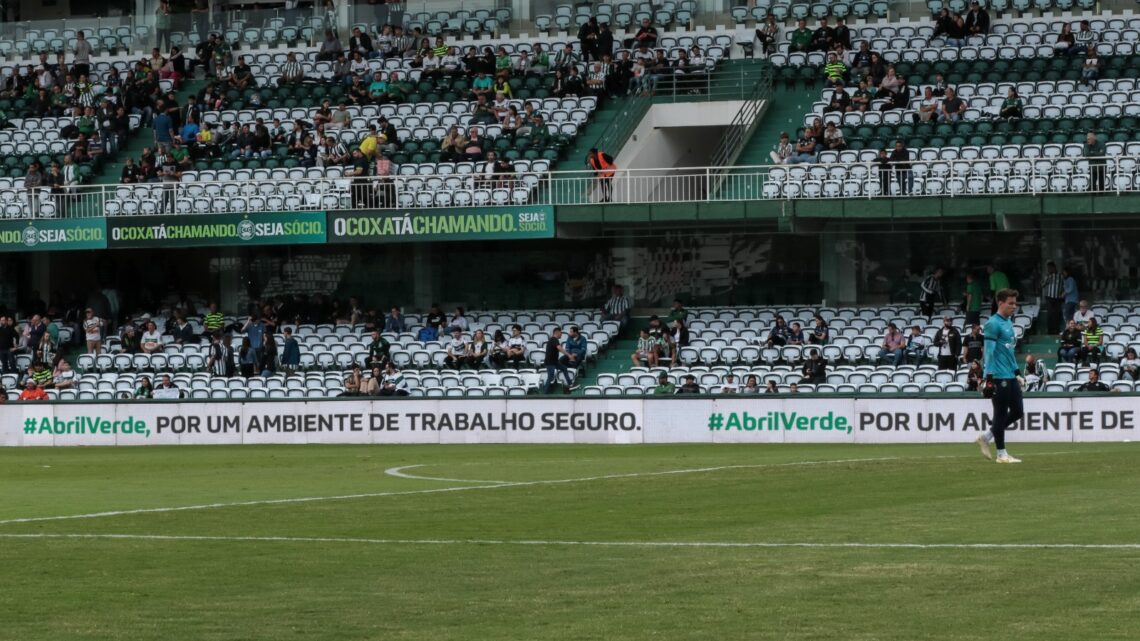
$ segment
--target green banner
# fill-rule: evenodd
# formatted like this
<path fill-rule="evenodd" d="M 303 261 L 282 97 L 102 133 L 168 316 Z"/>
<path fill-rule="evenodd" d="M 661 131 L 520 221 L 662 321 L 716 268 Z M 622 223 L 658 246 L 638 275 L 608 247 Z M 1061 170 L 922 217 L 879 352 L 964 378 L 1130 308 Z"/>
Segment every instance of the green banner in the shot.
<path fill-rule="evenodd" d="M 104 218 L 91 218 L 87 219 L 45 219 L 0 221 L 0 251 L 7 252 L 30 251 L 48 251 L 90 249 L 103 249 L 107 247 L 106 225 Z"/>
<path fill-rule="evenodd" d="M 182 216 L 154 216 L 107 219 L 107 246 L 111 248 L 124 248 L 259 245 L 321 244 L 326 242 L 325 212 L 285 212 L 237 214 L 205 214 Z"/>
<path fill-rule="evenodd" d="M 366 210 L 328 211 L 328 242 L 333 243 L 386 242 L 407 242 L 554 238 L 554 208 L 550 206 L 503 206 L 482 208 L 406 210 L 398 211 Z"/>

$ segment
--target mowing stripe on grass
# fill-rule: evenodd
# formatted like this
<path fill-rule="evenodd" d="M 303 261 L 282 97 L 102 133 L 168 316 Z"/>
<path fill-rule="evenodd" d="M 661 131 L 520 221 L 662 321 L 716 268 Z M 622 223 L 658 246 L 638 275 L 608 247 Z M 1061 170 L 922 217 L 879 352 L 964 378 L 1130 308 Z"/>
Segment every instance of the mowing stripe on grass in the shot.
<path fill-rule="evenodd" d="M 257 500 L 172 507 L 144 508 L 58 516 L 19 518 L 0 521 L 0 526 L 25 523 L 96 518 L 155 513 L 163 513 L 237 507 L 277 505 L 396 496 L 405 496 L 546 485 L 565 484 L 606 480 L 701 473 L 739 469 L 754 469 L 893 461 L 899 460 L 899 456 L 872 458 L 840 459 L 745 465 L 732 465 L 647 472 L 623 473 L 563 479 L 512 482 L 492 485 L 474 485 L 415 490 L 379 492 L 326 496 Z"/>
<path fill-rule="evenodd" d="M 571 546 L 665 548 L 746 548 L 871 549 L 917 549 L 921 550 L 966 549 L 1039 550 L 1046 549 L 1109 550 L 1140 550 L 1140 543 L 1095 544 L 1091 543 L 884 543 L 862 542 L 741 542 L 687 541 L 607 541 L 539 540 L 457 539 L 389 539 L 345 537 L 231 536 L 137 534 L 98 534 L 0 533 L 1 539 L 85 539 L 208 542 L 344 543 L 350 544 L 401 545 L 535 546 L 564 547 Z"/>

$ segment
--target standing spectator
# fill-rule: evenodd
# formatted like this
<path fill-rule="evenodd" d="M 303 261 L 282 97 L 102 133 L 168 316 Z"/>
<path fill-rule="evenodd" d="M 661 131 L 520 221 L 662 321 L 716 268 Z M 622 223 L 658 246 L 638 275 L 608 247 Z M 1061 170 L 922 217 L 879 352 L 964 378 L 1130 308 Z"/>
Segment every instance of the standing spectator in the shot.
<path fill-rule="evenodd" d="M 905 195 L 913 192 L 914 181 L 910 151 L 905 147 L 903 142 L 900 140 L 895 143 L 894 148 L 890 155 L 890 161 L 894 169 L 895 179 L 898 184 L 900 195 Z"/>
<path fill-rule="evenodd" d="M 246 336 L 250 347 L 255 353 L 252 361 L 255 365 L 260 359 L 260 352 L 265 334 L 265 325 L 257 311 L 255 311 L 247 319 L 241 330 Z M 243 339 L 243 350 L 246 341 Z"/>
<path fill-rule="evenodd" d="M 629 317 L 630 301 L 624 294 L 624 288 L 620 285 L 615 284 L 612 288 L 612 294 L 603 307 L 602 321 L 618 321 L 623 326 Z"/>
<path fill-rule="evenodd" d="M 1066 328 L 1060 333 L 1060 342 L 1057 353 L 1057 358 L 1058 362 L 1076 362 L 1080 354 L 1083 343 L 1083 336 L 1075 321 L 1071 319 L 1067 322 Z"/>
<path fill-rule="evenodd" d="M 1010 286 L 1009 280 L 1006 274 L 993 265 L 987 266 L 987 272 L 989 276 L 989 282 L 991 301 L 991 314 L 996 313 L 997 308 L 996 293 L 1004 289 L 1008 289 Z"/>
<path fill-rule="evenodd" d="M 1057 331 L 1057 328 L 1062 327 L 1062 310 L 1064 297 L 1062 280 L 1053 261 L 1048 261 L 1046 265 L 1046 273 L 1042 280 L 1042 296 L 1046 303 L 1046 326 L 1049 332 Z"/>
<path fill-rule="evenodd" d="M 104 321 L 95 314 L 93 309 L 88 308 L 84 311 L 86 316 L 83 325 L 87 349 L 87 353 L 97 355 L 102 351 L 102 333 L 104 326 Z"/>
<path fill-rule="evenodd" d="M 919 297 L 921 313 L 927 317 L 928 321 L 932 317 L 935 303 L 939 302 L 946 305 L 947 299 L 942 283 L 943 271 L 941 267 L 938 267 L 923 280 L 920 286 L 921 292 Z"/>
<path fill-rule="evenodd" d="M 964 297 L 965 321 L 966 325 L 969 326 L 980 324 L 980 317 L 982 301 L 984 297 L 983 288 L 972 272 L 968 271 L 966 275 L 966 289 Z"/>
<path fill-rule="evenodd" d="M 286 327 L 283 332 L 284 342 L 281 354 L 281 364 L 287 375 L 294 373 L 300 367 L 300 350 L 298 341 L 293 335 L 291 328 Z"/>
<path fill-rule="evenodd" d="M 258 360 L 257 350 L 252 345 L 251 338 L 247 335 L 242 340 L 238 355 L 241 375 L 246 378 L 250 378 L 254 375 Z"/>
<path fill-rule="evenodd" d="M 235 368 L 234 357 L 232 345 L 228 340 L 223 344 L 223 337 L 221 333 L 216 333 L 211 336 L 211 342 L 208 353 L 208 357 L 206 365 L 207 370 L 215 376 L 224 377 L 232 376 Z M 229 339 L 228 334 L 225 338 Z"/>
<path fill-rule="evenodd" d="M 545 346 L 544 364 L 547 376 L 543 390 L 543 394 L 549 394 L 557 378 L 557 373 L 561 373 L 566 383 L 564 391 L 567 395 L 576 388 L 565 361 L 572 360 L 571 355 L 561 344 L 562 329 L 556 326 Z M 566 360 L 562 360 L 563 356 Z"/>
<path fill-rule="evenodd" d="M 276 374 L 278 365 L 278 349 L 274 335 L 271 333 L 266 335 L 260 355 L 259 369 L 261 377 L 268 377 Z"/>
<path fill-rule="evenodd" d="M 588 153 L 586 161 L 587 166 L 593 170 L 601 196 L 601 202 L 611 202 L 613 194 L 613 180 L 617 168 L 612 157 L 608 154 L 595 148 L 591 148 Z"/>
<path fill-rule="evenodd" d="M 1063 308 L 1064 322 L 1072 319 L 1078 305 L 1079 297 L 1079 293 L 1075 279 L 1068 268 L 1062 268 L 1061 273 L 1063 280 L 1064 297 Z"/>
<path fill-rule="evenodd" d="M 155 43 L 158 50 L 165 50 L 171 46 L 171 9 L 168 0 L 161 0 L 155 12 L 155 29 L 156 39 Z M 201 38 L 203 35 L 200 30 L 199 34 Z"/>
<path fill-rule="evenodd" d="M 943 325 L 936 333 L 932 344 L 938 349 L 938 368 L 944 370 L 955 370 L 957 366 L 957 355 L 961 353 L 962 336 L 954 325 L 951 316 L 944 316 Z"/>
<path fill-rule="evenodd" d="M 588 20 L 581 25 L 578 31 L 577 36 L 580 46 L 581 56 L 582 62 L 588 62 L 592 59 L 596 60 L 601 58 L 596 46 L 599 32 L 599 28 L 596 16 L 591 16 Z"/>
<path fill-rule="evenodd" d="M 1105 187 L 1105 182 L 1106 148 L 1104 143 L 1100 141 L 1094 132 L 1089 132 L 1082 150 L 1083 156 L 1089 159 L 1090 171 L 1090 189 L 1094 191 L 1104 191 Z"/>
<path fill-rule="evenodd" d="M 897 366 L 903 363 L 904 355 L 904 349 L 906 340 L 901 332 L 893 322 L 889 323 L 887 331 L 881 344 L 881 351 L 878 358 L 878 364 L 883 364 L 886 360 L 892 365 Z"/>
<path fill-rule="evenodd" d="M 15 373 L 17 369 L 15 360 L 11 352 L 18 346 L 18 334 L 14 326 L 12 317 L 8 316 L 0 316 L 0 373 L 6 374 L 11 373 Z"/>
<path fill-rule="evenodd" d="M 675 366 L 679 364 L 678 354 L 681 348 L 687 347 L 690 343 L 690 331 L 686 326 L 684 321 L 679 318 L 675 318 L 672 323 L 672 329 L 669 342 L 672 347 L 671 358 L 672 356 L 672 362 Z"/>
<path fill-rule="evenodd" d="M 875 173 L 877 174 L 879 183 L 879 191 L 882 196 L 891 196 L 891 164 L 888 152 L 885 148 L 880 148 L 876 159 L 872 163 L 876 169 Z"/>

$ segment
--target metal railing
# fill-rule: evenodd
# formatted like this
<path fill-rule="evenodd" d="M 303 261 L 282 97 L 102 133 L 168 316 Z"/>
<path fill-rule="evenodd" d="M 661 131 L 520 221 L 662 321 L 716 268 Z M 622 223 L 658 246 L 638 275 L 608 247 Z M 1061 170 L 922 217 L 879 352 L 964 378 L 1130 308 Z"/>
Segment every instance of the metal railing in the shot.
<path fill-rule="evenodd" d="M 468 173 L 398 175 L 382 185 L 374 178 L 269 179 L 221 182 L 149 183 L 138 185 L 89 185 L 54 191 L 48 188 L 26 189 L 19 182 L 0 187 L 0 213 L 5 218 L 84 218 L 108 216 L 338 210 L 384 207 L 407 208 L 442 208 L 514 205 L 583 205 L 603 203 L 725 202 L 729 201 L 912 198 L 963 198 L 982 196 L 1094 193 L 1107 194 L 1140 193 L 1140 156 L 1118 156 L 1102 158 L 1032 158 L 938 161 L 913 161 L 907 166 L 889 165 L 884 169 L 874 163 L 847 163 L 617 170 L 611 178 L 592 171 L 519 171 L 511 175 Z"/>
<path fill-rule="evenodd" d="M 710 157 L 710 164 L 714 166 L 726 166 L 734 161 L 754 130 L 765 102 L 771 96 L 772 82 L 771 64 L 763 63 L 756 66 L 760 74 L 740 109 L 725 131 L 716 149 Z"/>

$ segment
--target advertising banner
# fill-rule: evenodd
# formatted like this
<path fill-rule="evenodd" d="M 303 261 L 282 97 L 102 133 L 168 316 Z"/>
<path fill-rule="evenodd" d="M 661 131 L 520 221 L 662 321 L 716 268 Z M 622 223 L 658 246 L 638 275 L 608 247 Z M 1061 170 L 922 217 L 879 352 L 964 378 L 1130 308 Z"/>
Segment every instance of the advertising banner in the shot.
<path fill-rule="evenodd" d="M 577 399 L 471 399 L 231 402 L 28 403 L 0 405 L 0 446 L 33 446 L 318 443 L 364 444 L 429 443 L 611 443 L 968 443 L 990 426 L 989 404 L 981 399 L 897 398 L 795 398 L 783 397 L 664 399 L 581 398 Z M 1127 441 L 1140 430 L 1140 406 L 1133 397 L 1028 398 L 1025 418 L 1010 429 L 1014 442 Z"/>
<path fill-rule="evenodd" d="M 212 214 L 180 216 L 113 217 L 107 219 L 107 247 L 114 248 L 268 245 L 321 244 L 326 241 L 325 212 L 265 212 L 242 214 Z"/>
<path fill-rule="evenodd" d="M 103 249 L 107 247 L 105 218 L 90 218 L 88 219 L 56 219 L 12 220 L 0 221 L 0 251 L 5 252 L 32 251 L 50 251 L 92 249 Z"/>
<path fill-rule="evenodd" d="M 553 206 L 502 206 L 481 208 L 405 210 L 401 211 L 369 210 L 328 211 L 328 240 L 332 243 L 374 243 L 473 240 L 497 240 L 553 238 L 555 231 Z"/>

